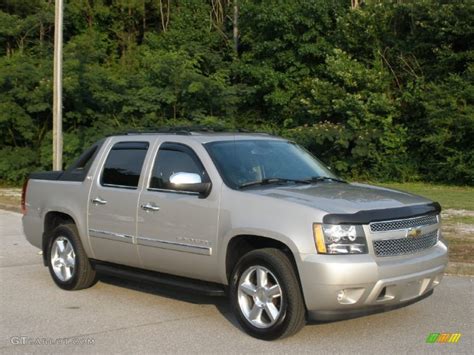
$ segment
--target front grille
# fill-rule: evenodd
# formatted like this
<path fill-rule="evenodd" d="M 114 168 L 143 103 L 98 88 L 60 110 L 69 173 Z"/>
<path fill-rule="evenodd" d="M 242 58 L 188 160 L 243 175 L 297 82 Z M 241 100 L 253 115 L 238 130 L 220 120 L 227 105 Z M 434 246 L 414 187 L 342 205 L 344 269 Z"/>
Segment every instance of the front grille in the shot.
<path fill-rule="evenodd" d="M 438 230 L 436 230 L 420 237 L 410 238 L 407 237 L 396 239 L 377 240 L 373 242 L 374 250 L 376 255 L 381 257 L 388 256 L 394 256 L 414 253 L 433 247 L 437 243 L 438 239 Z"/>
<path fill-rule="evenodd" d="M 401 230 L 420 226 L 431 225 L 438 223 L 437 215 L 426 215 L 424 216 L 406 219 L 394 220 L 390 221 L 374 222 L 370 223 L 370 228 L 371 232 L 383 232 L 388 231 Z"/>

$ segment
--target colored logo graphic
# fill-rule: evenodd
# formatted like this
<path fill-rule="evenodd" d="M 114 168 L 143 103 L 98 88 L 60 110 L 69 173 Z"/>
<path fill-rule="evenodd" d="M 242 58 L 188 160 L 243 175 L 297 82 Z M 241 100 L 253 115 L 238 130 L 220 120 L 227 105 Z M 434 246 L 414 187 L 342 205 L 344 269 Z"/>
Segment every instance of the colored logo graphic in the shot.
<path fill-rule="evenodd" d="M 426 343 L 458 343 L 462 335 L 461 333 L 432 333 L 430 334 L 429 334 L 426 340 Z"/>

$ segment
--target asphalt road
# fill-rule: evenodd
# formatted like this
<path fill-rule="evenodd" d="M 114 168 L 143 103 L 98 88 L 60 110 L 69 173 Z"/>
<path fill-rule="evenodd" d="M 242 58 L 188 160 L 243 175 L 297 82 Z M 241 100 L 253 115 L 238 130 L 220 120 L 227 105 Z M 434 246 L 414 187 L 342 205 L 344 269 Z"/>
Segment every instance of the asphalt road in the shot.
<path fill-rule="evenodd" d="M 231 314 L 225 298 L 215 298 L 190 295 L 156 286 L 127 282 L 111 278 L 103 278 L 94 288 L 73 292 L 63 291 L 54 285 L 46 268 L 42 266 L 38 250 L 30 245 L 23 236 L 19 214 L 0 210 L 0 317 L 0 353 L 18 353 L 110 352 L 119 353 L 155 352 L 166 353 L 248 353 L 261 352 L 284 353 L 318 352 L 333 353 L 402 353 L 439 352 L 472 353 L 474 308 L 473 278 L 447 276 L 432 296 L 419 303 L 398 310 L 345 321 L 307 325 L 298 335 L 279 341 L 269 342 L 259 341 L 244 334 Z M 452 332 L 463 333 L 458 344 L 425 344 L 426 337 L 433 332 Z M 36 341 L 41 344 L 22 344 Z M 69 344 L 58 344 L 59 340 Z"/>

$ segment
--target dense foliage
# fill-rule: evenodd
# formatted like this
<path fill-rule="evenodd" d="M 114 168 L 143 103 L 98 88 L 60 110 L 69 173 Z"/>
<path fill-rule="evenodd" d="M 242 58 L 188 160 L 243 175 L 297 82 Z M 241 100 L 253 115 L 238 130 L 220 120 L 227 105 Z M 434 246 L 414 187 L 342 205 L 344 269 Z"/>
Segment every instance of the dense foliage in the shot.
<path fill-rule="evenodd" d="M 67 0 L 65 5 L 64 52 L 64 156 L 67 163 L 93 141 L 111 132 L 190 124 L 264 131 L 282 135 L 302 143 L 341 175 L 350 178 L 397 180 L 422 180 L 474 184 L 474 6 L 472 1 L 366 1 L 364 6 L 352 10 L 348 0 L 303 0 L 287 1 L 233 0 Z M 51 168 L 52 91 L 52 65 L 54 22 L 54 0 L 1 0 L 0 9 L 0 181 L 17 184 L 29 171 Z M 238 5 L 238 22 L 235 21 L 234 5 Z"/>

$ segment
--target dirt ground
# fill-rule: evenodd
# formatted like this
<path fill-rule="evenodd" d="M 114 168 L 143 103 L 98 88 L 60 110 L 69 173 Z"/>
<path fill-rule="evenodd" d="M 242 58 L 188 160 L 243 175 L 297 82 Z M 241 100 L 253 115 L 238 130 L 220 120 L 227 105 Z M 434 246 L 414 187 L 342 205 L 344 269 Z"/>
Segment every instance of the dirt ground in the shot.
<path fill-rule="evenodd" d="M 442 212 L 442 222 L 443 220 L 442 230 L 444 238 L 448 241 L 450 261 L 453 265 L 447 270 L 454 274 L 463 274 L 472 275 L 474 270 L 474 211 L 464 210 L 448 209 Z M 456 271 L 456 268 L 461 269 Z"/>

